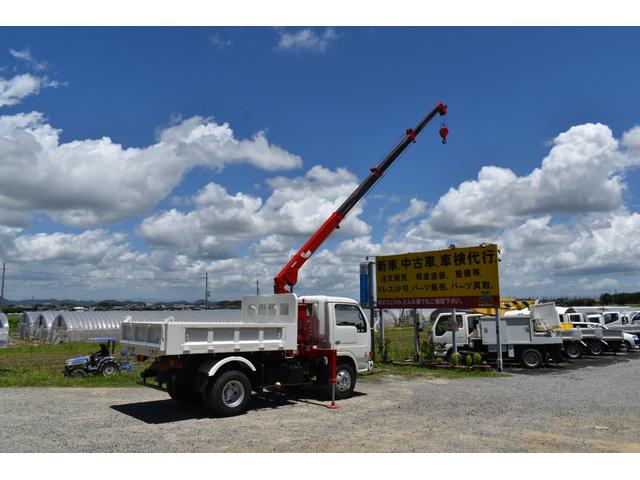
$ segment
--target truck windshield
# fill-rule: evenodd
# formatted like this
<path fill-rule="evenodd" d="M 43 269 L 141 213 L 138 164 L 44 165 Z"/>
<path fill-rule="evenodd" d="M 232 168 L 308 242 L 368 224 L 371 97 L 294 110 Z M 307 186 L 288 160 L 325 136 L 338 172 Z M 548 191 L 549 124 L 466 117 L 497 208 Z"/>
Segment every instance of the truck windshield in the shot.
<path fill-rule="evenodd" d="M 436 325 L 435 330 L 436 336 L 441 336 L 448 332 L 452 330 L 453 323 L 450 315 L 446 316 L 441 316 Z M 456 315 L 456 319 L 459 330 L 462 326 L 462 315 Z"/>

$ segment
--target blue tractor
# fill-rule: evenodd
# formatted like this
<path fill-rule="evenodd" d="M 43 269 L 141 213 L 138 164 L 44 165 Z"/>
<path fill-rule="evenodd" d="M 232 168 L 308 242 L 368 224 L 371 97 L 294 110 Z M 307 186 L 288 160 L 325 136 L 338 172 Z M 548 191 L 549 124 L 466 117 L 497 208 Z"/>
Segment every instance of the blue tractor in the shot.
<path fill-rule="evenodd" d="M 110 376 L 120 372 L 132 373 L 132 364 L 128 361 L 118 361 L 115 357 L 115 347 L 117 339 L 110 337 L 98 337 L 88 339 L 92 341 L 100 342 L 100 350 L 96 352 L 87 355 L 66 360 L 64 364 L 64 372 L 65 376 L 79 377 L 91 374 L 95 375 Z"/>

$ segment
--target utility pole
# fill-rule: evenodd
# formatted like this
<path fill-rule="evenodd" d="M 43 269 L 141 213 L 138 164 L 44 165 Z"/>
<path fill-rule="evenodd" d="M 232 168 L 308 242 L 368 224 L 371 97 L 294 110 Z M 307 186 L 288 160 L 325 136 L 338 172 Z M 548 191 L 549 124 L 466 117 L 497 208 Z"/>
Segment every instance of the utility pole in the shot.
<path fill-rule="evenodd" d="M 2 313 L 2 303 L 4 296 L 4 288 L 5 278 L 6 262 L 3 261 L 2 274 L 0 286 L 0 313 Z"/>
<path fill-rule="evenodd" d="M 259 280 L 256 280 L 256 295 L 260 295 L 259 282 Z"/>
<path fill-rule="evenodd" d="M 208 282 L 208 272 L 206 272 L 205 275 L 205 310 L 208 310 L 208 299 L 209 295 Z"/>

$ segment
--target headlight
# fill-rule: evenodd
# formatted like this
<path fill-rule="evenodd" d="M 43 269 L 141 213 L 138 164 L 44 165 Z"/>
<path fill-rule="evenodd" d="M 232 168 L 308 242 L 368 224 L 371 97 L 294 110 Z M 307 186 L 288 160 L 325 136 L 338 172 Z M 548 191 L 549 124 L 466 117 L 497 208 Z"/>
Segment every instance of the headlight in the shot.
<path fill-rule="evenodd" d="M 637 335 L 633 335 L 634 340 L 636 341 L 640 341 L 640 336 Z"/>

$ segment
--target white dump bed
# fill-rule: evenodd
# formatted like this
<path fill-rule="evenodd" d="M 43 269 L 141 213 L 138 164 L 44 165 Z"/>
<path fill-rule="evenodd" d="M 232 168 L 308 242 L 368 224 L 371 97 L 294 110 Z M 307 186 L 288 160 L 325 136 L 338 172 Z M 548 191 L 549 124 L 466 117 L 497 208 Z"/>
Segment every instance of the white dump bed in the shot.
<path fill-rule="evenodd" d="M 563 339 L 556 332 L 549 330 L 542 332 L 536 332 L 532 327 L 532 323 L 530 317 L 512 317 L 510 318 L 501 318 L 500 323 L 501 344 L 506 345 L 524 345 L 563 344 Z M 495 317 L 482 317 L 479 328 L 481 329 L 482 343 L 486 345 L 495 345 L 497 342 Z"/>
<path fill-rule="evenodd" d="M 287 350 L 295 350 L 297 346 L 297 297 L 293 294 L 247 296 L 243 298 L 241 310 L 210 310 L 195 312 L 166 312 L 166 317 L 161 319 L 135 320 L 130 317 L 124 319 L 121 326 L 122 344 L 132 354 L 152 357 L 172 355 L 207 353 L 224 353 Z"/>

